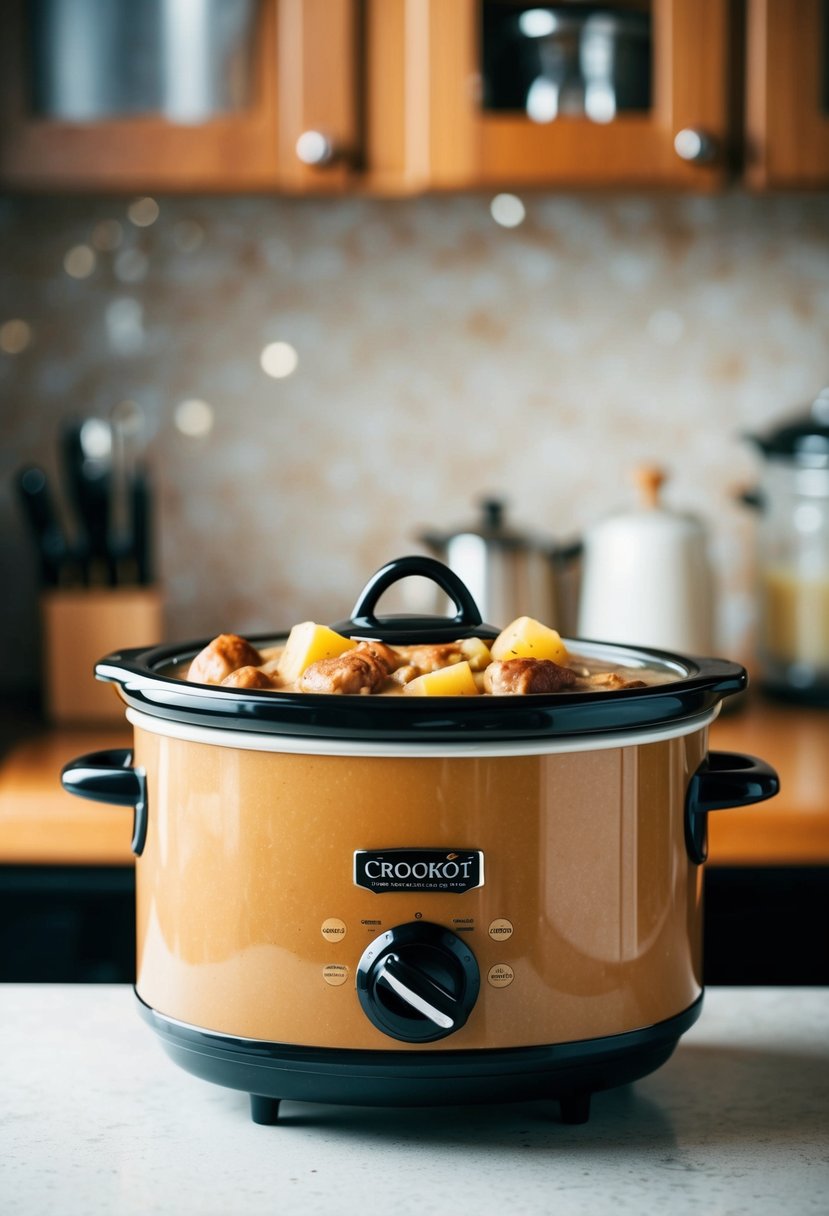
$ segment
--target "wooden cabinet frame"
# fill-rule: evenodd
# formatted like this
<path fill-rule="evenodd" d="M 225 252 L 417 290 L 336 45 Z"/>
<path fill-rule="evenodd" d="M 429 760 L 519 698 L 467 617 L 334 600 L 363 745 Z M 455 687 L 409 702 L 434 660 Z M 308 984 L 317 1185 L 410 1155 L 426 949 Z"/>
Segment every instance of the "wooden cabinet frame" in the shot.
<path fill-rule="evenodd" d="M 25 0 L 7 0 L 3 15 L 4 36 L 0 45 L 0 175 L 6 184 L 31 189 L 184 190 L 205 189 L 212 192 L 267 189 L 328 191 L 346 187 L 358 139 L 356 39 L 358 0 L 262 0 L 255 43 L 252 103 L 243 113 L 219 116 L 197 126 L 175 125 L 153 116 L 75 123 L 31 116 L 26 107 L 25 65 L 19 52 L 24 36 Z M 320 129 L 342 155 L 321 168 L 301 164 L 295 152 L 297 136 L 309 129 Z"/>
<path fill-rule="evenodd" d="M 826 187 L 829 183 L 829 113 L 820 94 L 827 88 L 820 71 L 829 71 L 829 63 L 824 62 L 829 41 L 823 22 L 829 19 L 823 0 L 748 0 L 747 18 L 746 109 L 747 149 L 746 177 L 752 187 Z"/>
<path fill-rule="evenodd" d="M 652 0 L 654 43 L 654 100 L 648 114 L 623 114 L 607 126 L 573 118 L 540 125 L 521 115 L 486 113 L 480 107 L 479 0 L 368 0 L 368 90 L 374 100 L 369 111 L 368 142 L 379 183 L 397 177 L 412 187 L 453 188 L 506 185 L 659 185 L 709 189 L 721 184 L 725 170 L 728 112 L 729 0 Z M 690 164 L 681 160 L 673 148 L 674 135 L 686 126 L 701 130 L 713 141 L 717 154 L 711 162 Z M 389 59 L 402 63 L 402 71 L 391 73 Z"/>

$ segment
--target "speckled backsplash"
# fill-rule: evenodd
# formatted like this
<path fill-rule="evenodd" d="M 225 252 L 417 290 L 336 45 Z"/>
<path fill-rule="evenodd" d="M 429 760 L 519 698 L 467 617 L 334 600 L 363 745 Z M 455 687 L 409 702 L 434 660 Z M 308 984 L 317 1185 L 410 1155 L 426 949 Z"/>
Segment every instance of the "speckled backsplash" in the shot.
<path fill-rule="evenodd" d="M 470 518 L 481 494 L 504 494 L 516 523 L 568 538 L 611 509 L 631 503 L 630 469 L 642 461 L 662 462 L 672 475 L 665 499 L 702 515 L 710 526 L 720 586 L 719 645 L 724 652 L 742 652 L 752 623 L 752 522 L 733 494 L 755 476 L 755 458 L 739 436 L 809 401 L 829 378 L 829 207 L 826 197 L 622 197 L 528 196 L 524 223 L 510 230 L 494 223 L 487 197 L 446 197 L 397 202 L 266 199 L 158 199 L 158 203 L 74 198 L 5 201 L 0 208 L 3 260 L 0 312 L 2 629 L 8 640 L 0 680 L 5 688 L 31 683 L 37 660 L 36 563 L 10 484 L 16 466 L 34 460 L 56 475 L 56 436 L 61 419 L 89 413 L 105 416 L 125 399 L 137 402 L 147 415 L 149 453 L 156 486 L 157 569 L 165 594 L 168 637 L 196 637 L 223 629 L 254 632 L 309 617 L 330 621 L 347 614 L 365 578 L 387 558 L 418 549 L 415 539 L 422 525 L 452 526 Z"/>

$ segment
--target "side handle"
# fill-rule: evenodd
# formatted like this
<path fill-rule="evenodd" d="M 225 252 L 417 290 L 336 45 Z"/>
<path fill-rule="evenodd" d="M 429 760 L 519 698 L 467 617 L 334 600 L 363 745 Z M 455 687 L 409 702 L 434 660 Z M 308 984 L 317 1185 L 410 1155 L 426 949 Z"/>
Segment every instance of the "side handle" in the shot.
<path fill-rule="evenodd" d="M 131 847 L 134 854 L 140 856 L 145 846 L 147 826 L 146 776 L 143 769 L 132 767 L 133 755 L 131 749 L 113 749 L 88 754 L 77 758 L 66 765 L 61 772 L 61 784 L 69 793 L 95 801 L 133 808 L 134 814 Z"/>
<path fill-rule="evenodd" d="M 702 865 L 707 857 L 707 814 L 712 811 L 747 806 L 767 800 L 779 792 L 780 782 L 777 772 L 765 762 L 753 756 L 726 752 L 711 752 L 692 776 L 686 796 L 685 813 L 685 838 L 687 851 L 692 862 Z"/>

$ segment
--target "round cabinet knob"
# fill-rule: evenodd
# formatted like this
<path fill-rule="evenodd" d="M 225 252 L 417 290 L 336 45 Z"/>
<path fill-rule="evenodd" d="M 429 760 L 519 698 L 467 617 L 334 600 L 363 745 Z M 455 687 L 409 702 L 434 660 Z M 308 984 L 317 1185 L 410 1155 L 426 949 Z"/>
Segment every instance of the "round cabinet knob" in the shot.
<path fill-rule="evenodd" d="M 678 156 L 685 161 L 695 163 L 704 163 L 709 162 L 714 158 L 716 151 L 715 141 L 702 130 L 695 128 L 683 128 L 674 136 L 674 147 Z"/>
<path fill-rule="evenodd" d="M 420 921 L 397 926 L 373 941 L 363 954 L 358 965 L 356 982 L 359 1000 L 369 1020 L 386 1035 L 403 1042 L 429 1042 L 451 1035 L 465 1024 L 478 996 L 480 984 L 479 968 L 469 946 L 452 932 L 436 924 Z"/>
<path fill-rule="evenodd" d="M 334 146 L 330 138 L 322 132 L 315 130 L 308 130 L 299 135 L 295 147 L 297 158 L 305 165 L 321 167 L 333 162 L 335 154 Z"/>

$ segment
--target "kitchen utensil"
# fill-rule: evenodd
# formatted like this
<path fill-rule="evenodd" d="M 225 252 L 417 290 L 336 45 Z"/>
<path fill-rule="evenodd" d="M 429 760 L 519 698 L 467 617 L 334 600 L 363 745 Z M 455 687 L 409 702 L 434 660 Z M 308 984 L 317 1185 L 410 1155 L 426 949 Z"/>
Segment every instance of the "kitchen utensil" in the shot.
<path fill-rule="evenodd" d="M 136 863 L 139 1007 L 174 1060 L 196 1075 L 249 1092 L 254 1121 L 275 1122 L 280 1099 L 411 1105 L 556 1097 L 568 1122 L 587 1119 L 591 1092 L 640 1077 L 662 1063 L 699 1013 L 701 1001 L 701 875 L 708 812 L 760 801 L 777 791 L 776 774 L 753 757 L 707 753 L 707 729 L 723 698 L 745 687 L 746 673 L 736 664 L 596 643 L 570 643 L 571 649 L 671 681 L 615 691 L 527 696 L 418 697 L 323 695 L 191 684 L 180 675 L 203 642 L 111 653 L 96 665 L 97 677 L 116 684 L 135 732 L 134 748 L 81 756 L 63 770 L 64 787 L 80 795 L 133 808 Z M 409 556 L 377 571 L 341 628 L 355 636 L 424 642 L 494 634 L 453 571 L 429 558 Z M 455 603 L 455 618 L 378 616 L 378 599 L 396 579 L 415 574 L 435 579 Z"/>
<path fill-rule="evenodd" d="M 68 423 L 62 430 L 60 444 L 65 490 L 76 517 L 78 528 L 78 549 L 85 554 L 84 562 L 86 581 L 92 584 L 114 585 L 117 579 L 117 563 L 110 547 L 110 508 L 112 473 L 112 437 L 110 425 L 101 419 L 88 418 L 81 421 Z"/>
<path fill-rule="evenodd" d="M 57 516 L 51 491 L 44 470 L 31 464 L 19 470 L 16 476 L 17 493 L 36 543 L 40 562 L 41 581 L 44 586 L 51 587 L 56 586 L 62 581 L 70 562 L 69 548 Z"/>
<path fill-rule="evenodd" d="M 417 538 L 451 568 L 468 588 L 486 619 L 509 621 L 521 615 L 531 615 L 540 620 L 554 622 L 559 631 L 574 632 L 580 543 L 565 545 L 512 528 L 505 519 L 505 504 L 500 498 L 484 498 L 480 504 L 481 514 L 477 521 L 446 532 L 429 528 Z"/>
<path fill-rule="evenodd" d="M 132 554 L 135 565 L 136 582 L 145 587 L 153 582 L 152 540 L 152 495 L 147 469 L 143 466 L 135 470 L 131 490 L 132 539 Z"/>
<path fill-rule="evenodd" d="M 651 22 L 648 14 L 591 8 L 581 12 L 576 6 L 535 7 L 516 12 L 513 5 L 491 4 L 484 6 L 483 37 L 484 103 L 490 109 L 524 109 L 531 119 L 543 124 L 565 117 L 584 117 L 600 123 L 612 121 L 620 111 L 647 110 L 651 103 Z"/>
<path fill-rule="evenodd" d="M 110 492 L 108 546 L 116 571 L 116 581 L 120 584 L 149 585 L 152 580 L 151 557 L 151 495 L 148 471 L 142 458 L 144 449 L 144 417 L 140 407 L 130 400 L 120 403 L 112 412 L 110 419 L 112 439 L 111 486 Z"/>
<path fill-rule="evenodd" d="M 788 419 L 764 434 L 747 436 L 764 458 L 763 476 L 754 500 L 759 506 L 758 552 L 760 621 L 759 658 L 761 679 L 768 690 L 785 697 L 829 706 L 829 388 L 823 390 L 804 414 Z"/>
<path fill-rule="evenodd" d="M 633 510 L 613 515 L 595 524 L 585 535 L 578 631 L 581 636 L 601 638 L 616 642 L 638 643 L 700 655 L 713 654 L 713 590 L 704 527 L 696 517 L 662 507 L 659 496 L 665 477 L 661 470 L 646 466 L 636 471 L 642 504 Z"/>

